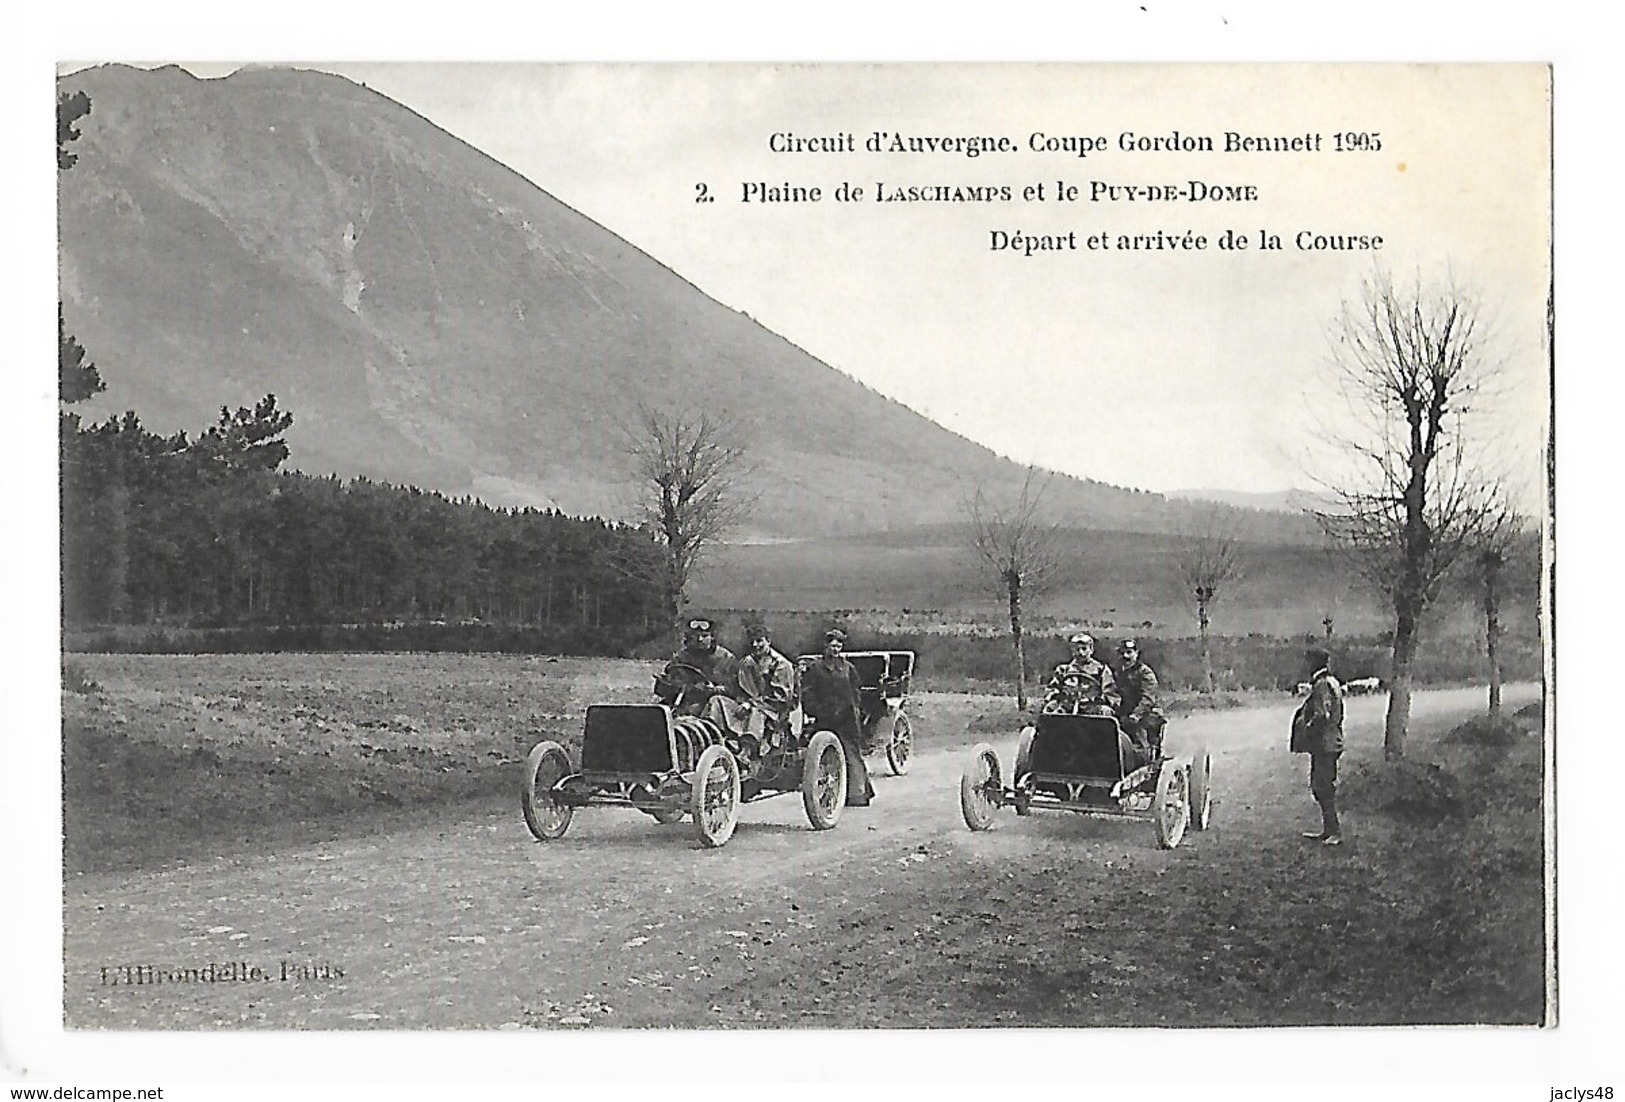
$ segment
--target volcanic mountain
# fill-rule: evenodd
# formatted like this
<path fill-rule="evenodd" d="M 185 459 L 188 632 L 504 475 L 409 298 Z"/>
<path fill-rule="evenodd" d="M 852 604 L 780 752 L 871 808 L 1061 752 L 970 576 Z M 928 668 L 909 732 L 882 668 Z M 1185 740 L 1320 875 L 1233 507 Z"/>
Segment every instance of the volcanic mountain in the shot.
<path fill-rule="evenodd" d="M 195 430 L 271 391 L 293 416 L 290 465 L 307 472 L 368 477 L 501 503 L 626 518 L 633 502 L 622 435 L 639 404 L 717 407 L 749 429 L 758 504 L 752 528 L 769 535 L 875 530 L 955 520 L 967 485 L 1019 482 L 1020 468 L 875 392 L 704 293 L 662 264 L 496 161 L 387 97 L 335 75 L 289 69 L 251 69 L 208 81 L 180 70 L 103 66 L 60 78 L 59 90 L 90 95 L 73 168 L 59 173 L 60 289 L 68 328 L 87 349 L 109 385 L 87 414 L 133 409 L 156 431 Z M 1157 496 L 1066 478 L 1052 490 L 1057 505 L 1096 524 L 1161 527 L 1167 504 Z"/>

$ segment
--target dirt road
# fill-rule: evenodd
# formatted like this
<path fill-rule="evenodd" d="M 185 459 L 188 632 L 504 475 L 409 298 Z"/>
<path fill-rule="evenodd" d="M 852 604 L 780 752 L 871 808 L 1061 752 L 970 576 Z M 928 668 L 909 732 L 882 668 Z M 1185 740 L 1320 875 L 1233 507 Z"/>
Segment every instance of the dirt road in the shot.
<path fill-rule="evenodd" d="M 1225 868 L 1237 855 L 1279 845 L 1313 822 L 1299 759 L 1284 752 L 1288 705 L 1184 716 L 1169 728 L 1173 748 L 1204 740 L 1214 755 L 1215 825 L 1172 851 L 1158 851 L 1151 824 L 1054 813 L 1018 820 L 1012 812 L 987 834 L 969 833 L 959 816 L 957 789 L 975 703 L 948 694 L 921 694 L 915 712 L 919 744 L 910 775 L 892 778 L 874 757 L 877 800 L 870 809 L 848 809 L 835 831 L 813 832 L 806 823 L 798 796 L 744 805 L 735 837 L 721 850 L 701 849 L 687 824 L 661 826 L 637 812 L 579 811 L 570 832 L 555 843 L 534 842 L 520 818 L 517 797 L 508 809 L 395 833 L 250 857 L 222 857 L 170 870 L 73 878 L 65 890 L 65 1023 L 71 1028 L 559 1028 L 1147 1024 L 1179 1010 L 1152 1007 L 1133 982 L 1141 938 L 1211 934 L 1213 954 L 1229 950 L 1243 902 L 1231 898 Z M 1416 696 L 1416 723 L 1443 723 L 1482 707 L 1482 691 L 1425 692 Z M 1349 701 L 1351 743 L 1369 748 L 1379 742 L 1384 697 Z M 1053 930 L 1072 975 L 1054 975 L 1053 958 L 1038 955 L 1035 930 Z M 1196 992 L 1177 1021 L 1186 1025 L 1225 1019 Z M 1015 731 L 990 738 L 1007 764 Z M 1199 972 L 1206 940 L 1190 941 L 1191 964 Z M 1532 686 L 1508 694 L 1511 707 L 1535 698 Z M 1312 881 L 1321 854 L 1285 858 L 1305 864 Z M 1346 850 L 1358 851 L 1359 822 Z"/>

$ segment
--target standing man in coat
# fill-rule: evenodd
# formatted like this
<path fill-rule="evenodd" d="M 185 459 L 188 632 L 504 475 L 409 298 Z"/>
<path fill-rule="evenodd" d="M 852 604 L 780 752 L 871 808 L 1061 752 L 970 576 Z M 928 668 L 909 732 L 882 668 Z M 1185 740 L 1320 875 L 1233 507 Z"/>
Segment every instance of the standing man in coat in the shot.
<path fill-rule="evenodd" d="M 833 732 L 841 744 L 847 765 L 847 806 L 868 806 L 874 795 L 861 751 L 860 696 L 861 679 L 855 668 L 842 654 L 847 635 L 837 627 L 827 632 L 822 656 L 807 666 L 802 675 L 802 708 L 812 729 Z"/>
<path fill-rule="evenodd" d="M 1311 670 L 1309 695 L 1300 709 L 1294 726 L 1304 734 L 1299 748 L 1310 755 L 1309 788 L 1321 811 L 1323 825 L 1319 832 L 1304 832 L 1304 838 L 1330 846 L 1341 845 L 1341 832 L 1336 806 L 1336 784 L 1339 758 L 1344 746 L 1343 725 L 1344 712 L 1342 687 L 1330 671 L 1330 653 L 1323 650 L 1312 650 L 1306 653 L 1307 664 Z"/>

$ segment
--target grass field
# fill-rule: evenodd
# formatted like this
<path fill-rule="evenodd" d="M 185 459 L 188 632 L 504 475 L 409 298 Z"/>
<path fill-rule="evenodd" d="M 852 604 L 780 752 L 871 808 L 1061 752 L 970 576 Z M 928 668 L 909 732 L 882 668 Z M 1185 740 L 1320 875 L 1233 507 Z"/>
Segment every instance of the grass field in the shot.
<path fill-rule="evenodd" d="M 1313 816 L 1297 759 L 1261 745 L 1231 779 L 1216 848 L 1202 861 L 1180 850 L 1150 891 L 1138 877 L 1108 872 L 1093 895 L 1069 902 L 1054 887 L 1102 872 L 1074 853 L 988 866 L 997 883 L 934 881 L 922 895 L 933 940 L 898 942 L 907 985 L 873 987 L 852 1023 L 992 1024 L 999 1008 L 1020 1004 L 1023 1025 L 1212 1023 L 1218 1006 L 1226 1024 L 1464 1022 L 1537 1023 L 1543 1011 L 1543 763 L 1539 705 L 1502 720 L 1419 724 L 1404 763 L 1383 762 L 1378 739 L 1363 736 L 1345 757 L 1342 803 L 1353 837 L 1335 861 L 1298 841 L 1294 819 Z M 516 832 L 518 764 L 535 739 L 555 738 L 577 751 L 582 710 L 591 701 L 646 699 L 651 663 L 483 655 L 83 655 L 63 700 L 64 861 L 67 875 L 173 868 L 219 854 L 273 855 L 287 847 L 454 821 L 477 809 L 501 810 Z M 954 749 L 1010 729 L 1014 711 L 998 696 L 932 692 L 920 700 L 922 750 Z M 1125 930 L 1120 920 L 1158 893 L 1193 907 L 1201 922 L 1168 930 L 1163 909 L 1146 909 L 1146 925 Z M 982 895 L 995 890 L 1011 899 L 1058 899 L 1057 907 L 1009 910 L 994 924 Z M 851 921 L 890 922 L 895 902 L 875 896 L 853 906 Z M 1283 701 L 1278 694 L 1225 695 L 1229 706 Z M 893 999 L 934 991 L 947 997 L 895 1006 Z"/>
<path fill-rule="evenodd" d="M 646 699 L 650 665 L 631 661 L 467 655 L 288 655 L 84 655 L 74 659 L 83 692 L 63 692 L 64 838 L 66 867 L 76 870 L 178 861 L 203 852 L 328 836 L 335 829 L 388 821 L 393 812 L 466 800 L 513 799 L 520 761 L 539 738 L 552 738 L 578 750 L 582 715 L 588 702 Z"/>
<path fill-rule="evenodd" d="M 1005 614 L 1001 589 L 969 551 L 965 534 L 955 527 L 934 527 L 854 537 L 718 546 L 703 562 L 691 594 L 697 607 L 785 612 L 797 610 L 857 610 L 896 617 L 910 628 L 937 625 L 944 629 L 999 625 Z M 1173 536 L 1109 531 L 1078 531 L 1069 545 L 1071 558 L 1048 591 L 1026 601 L 1026 614 L 1035 629 L 1052 623 L 1171 636 L 1195 634 L 1197 623 L 1177 576 L 1178 540 Z M 1286 637 L 1322 632 L 1322 619 L 1332 614 L 1338 633 L 1360 637 L 1392 629 L 1383 601 L 1348 570 L 1346 564 L 1313 542 L 1250 542 L 1240 545 L 1245 577 L 1219 600 L 1213 610 L 1214 631 L 1227 635 L 1261 634 Z M 1452 597 L 1439 621 L 1445 633 L 1479 630 L 1475 594 Z M 1519 613 L 1509 606 L 1508 626 Z M 1532 605 L 1525 616 L 1533 627 Z"/>
<path fill-rule="evenodd" d="M 815 650 L 823 628 L 833 621 L 848 627 L 855 647 L 917 650 L 925 676 L 941 689 L 1009 681 L 1013 674 L 1007 607 L 1001 589 L 968 551 L 963 530 L 944 526 L 859 536 L 715 548 L 695 582 L 693 607 L 719 617 L 725 642 L 733 646 L 747 616 L 766 618 L 784 649 Z M 1332 649 L 1343 677 L 1386 677 L 1392 617 L 1382 598 L 1350 573 L 1345 562 L 1309 540 L 1248 543 L 1241 545 L 1245 574 L 1211 609 L 1215 674 L 1219 685 L 1234 689 L 1288 687 L 1301 678 L 1304 647 L 1325 640 L 1325 619 L 1333 619 Z M 1178 581 L 1179 540 L 1171 535 L 1079 530 L 1071 544 L 1073 558 L 1048 590 L 1025 599 L 1022 612 L 1031 666 L 1039 675 L 1067 656 L 1066 634 L 1090 629 L 1106 647 L 1133 635 L 1165 684 L 1192 689 L 1204 680 L 1194 612 Z M 1421 683 L 1455 683 L 1487 676 L 1478 595 L 1467 585 L 1448 591 L 1424 619 L 1424 641 L 1414 672 Z M 1529 585 L 1522 585 L 1503 607 L 1502 668 L 1509 679 L 1537 680 L 1542 670 L 1538 615 Z"/>

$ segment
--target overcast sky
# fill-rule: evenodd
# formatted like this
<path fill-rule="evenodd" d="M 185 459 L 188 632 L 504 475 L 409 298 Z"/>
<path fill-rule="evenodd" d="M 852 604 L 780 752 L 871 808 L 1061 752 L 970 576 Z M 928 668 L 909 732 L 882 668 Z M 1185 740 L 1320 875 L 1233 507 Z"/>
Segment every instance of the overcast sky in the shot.
<path fill-rule="evenodd" d="M 396 64 L 310 65 L 348 76 L 420 112 L 815 356 L 939 422 L 1012 458 L 1107 482 L 1162 491 L 1200 486 L 1262 492 L 1312 484 L 1305 410 L 1326 378 L 1329 324 L 1377 264 L 1405 277 L 1450 278 L 1479 297 L 1511 381 L 1491 460 L 1521 469 L 1535 490 L 1545 397 L 1544 307 L 1549 279 L 1549 145 L 1546 70 L 1539 66 L 875 66 Z M 862 145 L 876 131 L 931 137 L 1008 136 L 1016 153 L 868 153 Z M 1190 186 L 1191 181 L 1256 189 L 1255 200 L 1090 200 L 1093 184 Z M 876 185 L 1009 186 L 1010 202 L 875 202 Z M 1156 233 L 1205 235 L 1202 252 L 1089 250 L 1089 237 Z M 1272 140 L 1318 135 L 1319 151 L 1224 153 L 1226 131 Z M 1071 235 L 1079 248 L 1033 254 L 993 249 L 994 233 Z M 1302 233 L 1382 236 L 1381 251 L 1299 250 Z M 1176 135 L 1212 138 L 1216 152 L 1123 151 L 1124 134 L 1151 141 Z M 819 202 L 742 202 L 746 183 L 822 189 Z M 853 153 L 774 153 L 774 135 L 855 142 Z M 1031 151 L 1032 134 L 1105 141 L 1087 156 Z M 1376 134 L 1377 151 L 1337 152 L 1336 133 Z M 1225 229 L 1238 230 L 1253 246 L 1242 254 L 1217 247 Z M 834 198 L 843 180 L 864 188 L 861 202 Z M 1258 250 L 1263 230 L 1280 235 L 1280 252 Z M 234 66 L 192 64 L 199 75 L 219 75 Z M 1078 187 L 1078 199 L 1056 201 L 1060 182 Z M 1025 188 L 1040 183 L 1046 199 L 1024 201 Z M 700 183 L 715 201 L 696 202 Z"/>

